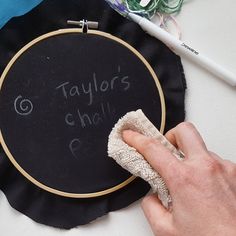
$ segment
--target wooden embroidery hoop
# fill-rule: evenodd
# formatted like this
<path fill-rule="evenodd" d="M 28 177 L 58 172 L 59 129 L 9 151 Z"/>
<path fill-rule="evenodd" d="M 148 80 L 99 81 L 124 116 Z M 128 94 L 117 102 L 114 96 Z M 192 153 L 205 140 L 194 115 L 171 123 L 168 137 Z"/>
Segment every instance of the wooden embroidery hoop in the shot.
<path fill-rule="evenodd" d="M 74 198 L 90 198 L 102 196 L 116 191 L 124 187 L 133 181 L 137 177 L 133 176 L 129 177 L 128 179 L 117 185 L 113 187 L 103 190 L 95 192 L 85 193 L 73 193 L 61 191 L 48 186 L 38 181 L 34 178 L 21 167 L 17 162 L 11 153 L 6 144 L 3 137 L 2 133 L 0 128 L 0 142 L 5 152 L 9 159 L 15 167 L 21 174 L 38 187 L 51 193 L 65 197 Z M 156 84 L 158 93 L 160 97 L 161 109 L 161 119 L 160 132 L 163 133 L 165 126 L 166 112 L 165 101 L 163 91 L 159 81 L 154 71 L 150 65 L 144 57 L 135 49 L 130 45 L 124 41 L 108 33 L 96 30 L 87 30 L 86 33 L 97 35 L 113 40 L 117 42 L 125 47 L 138 57 L 143 63 L 146 67 L 152 76 Z M 41 41 L 51 37 L 65 34 L 76 33 L 85 33 L 82 29 L 72 28 L 70 29 L 62 29 L 45 34 L 33 40 L 22 48 L 11 60 L 3 72 L 0 78 L 0 91 L 5 78 L 11 68 L 18 59 L 23 53 L 29 49 L 34 45 Z"/>

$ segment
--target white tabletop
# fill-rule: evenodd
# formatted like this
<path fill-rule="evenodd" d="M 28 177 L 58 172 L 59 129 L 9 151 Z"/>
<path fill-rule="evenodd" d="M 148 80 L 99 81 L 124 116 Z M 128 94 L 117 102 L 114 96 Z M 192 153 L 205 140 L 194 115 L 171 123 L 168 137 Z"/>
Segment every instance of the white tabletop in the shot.
<path fill-rule="evenodd" d="M 186 120 L 193 122 L 200 131 L 210 149 L 225 158 L 236 162 L 236 147 L 235 143 L 236 139 L 236 90 L 190 62 L 184 58 L 182 59 L 185 71 L 188 89 L 186 96 Z M 182 40 L 231 70 L 236 74 L 236 33 L 235 29 L 236 23 L 236 13 L 235 15 L 236 4 L 236 0 L 186 0 L 181 13 L 176 17 L 182 29 Z M 153 235 L 140 208 L 140 202 L 137 202 L 126 208 L 109 214 L 87 225 L 76 228 L 69 231 L 55 229 L 38 224 L 21 214 L 11 208 L 2 192 L 0 192 L 0 229 L 1 235 L 6 236 L 24 235 L 25 236 L 59 236 L 63 235 L 70 236 L 95 236 L 145 236 Z"/>

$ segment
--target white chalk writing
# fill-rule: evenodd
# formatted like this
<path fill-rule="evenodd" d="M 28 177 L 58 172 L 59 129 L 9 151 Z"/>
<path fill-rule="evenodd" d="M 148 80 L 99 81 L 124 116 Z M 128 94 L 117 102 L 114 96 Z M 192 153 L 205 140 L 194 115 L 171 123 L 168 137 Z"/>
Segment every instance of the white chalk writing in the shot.
<path fill-rule="evenodd" d="M 129 75 L 121 75 L 121 70 L 120 66 L 118 66 L 117 75 L 116 75 L 110 80 L 104 80 L 98 81 L 96 72 L 92 73 L 92 79 L 85 83 L 86 82 L 79 84 L 73 84 L 67 81 L 62 83 L 58 85 L 55 89 L 61 91 L 62 96 L 66 99 L 68 99 L 71 97 L 79 96 L 83 96 L 83 95 L 87 96 L 88 100 L 87 104 L 92 105 L 94 101 L 94 99 L 95 93 L 102 92 L 100 93 L 105 93 L 113 90 L 117 88 L 117 89 L 121 89 L 123 91 L 127 91 L 130 87 Z"/>
<path fill-rule="evenodd" d="M 23 99 L 21 95 L 20 95 L 15 99 L 14 104 L 14 108 L 17 114 L 24 116 L 30 115 L 31 114 L 33 110 L 33 106 L 32 102 L 28 99 Z"/>

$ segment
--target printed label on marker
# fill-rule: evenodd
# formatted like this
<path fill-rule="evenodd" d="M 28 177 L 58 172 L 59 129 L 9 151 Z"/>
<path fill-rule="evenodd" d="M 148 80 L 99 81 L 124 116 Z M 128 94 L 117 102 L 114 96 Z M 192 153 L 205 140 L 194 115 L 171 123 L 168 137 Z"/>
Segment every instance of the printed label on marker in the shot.
<path fill-rule="evenodd" d="M 194 54 L 199 55 L 199 52 L 198 52 L 194 49 L 184 43 L 182 43 L 181 46 L 182 46 L 194 53 Z"/>

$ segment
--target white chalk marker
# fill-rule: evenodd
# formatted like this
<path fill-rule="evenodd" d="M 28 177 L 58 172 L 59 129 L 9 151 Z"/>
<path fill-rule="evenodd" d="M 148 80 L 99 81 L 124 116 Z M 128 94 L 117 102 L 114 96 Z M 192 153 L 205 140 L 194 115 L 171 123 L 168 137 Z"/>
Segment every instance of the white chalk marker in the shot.
<path fill-rule="evenodd" d="M 138 15 L 132 13 L 128 13 L 128 17 L 141 26 L 142 29 L 152 36 L 160 40 L 164 43 L 174 52 L 178 55 L 182 55 L 188 58 L 192 61 L 204 68 L 213 74 L 217 77 L 223 80 L 229 84 L 233 86 L 236 86 L 236 78 L 235 74 L 234 74 L 204 55 L 190 46 L 181 41 L 170 34 L 149 20 L 145 18 Z"/>

